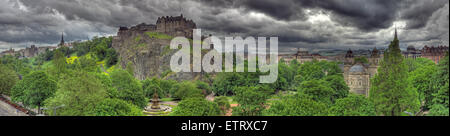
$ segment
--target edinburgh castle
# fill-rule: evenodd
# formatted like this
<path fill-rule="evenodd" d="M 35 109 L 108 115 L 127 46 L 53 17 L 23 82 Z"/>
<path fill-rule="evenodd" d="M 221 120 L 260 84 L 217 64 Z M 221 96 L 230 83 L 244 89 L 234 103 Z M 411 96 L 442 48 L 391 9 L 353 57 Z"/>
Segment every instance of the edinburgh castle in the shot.
<path fill-rule="evenodd" d="M 157 24 L 147 24 L 143 23 L 136 26 L 130 27 L 132 28 L 124 27 L 120 27 L 119 29 L 118 36 L 121 37 L 126 37 L 131 36 L 133 32 L 146 32 L 150 31 L 154 32 L 163 33 L 174 37 L 179 36 L 183 36 L 188 38 L 192 38 L 193 36 L 193 29 L 197 28 L 196 24 L 191 20 L 186 19 L 182 14 L 180 16 L 176 16 L 176 17 L 171 16 L 159 17 L 156 23 Z"/>

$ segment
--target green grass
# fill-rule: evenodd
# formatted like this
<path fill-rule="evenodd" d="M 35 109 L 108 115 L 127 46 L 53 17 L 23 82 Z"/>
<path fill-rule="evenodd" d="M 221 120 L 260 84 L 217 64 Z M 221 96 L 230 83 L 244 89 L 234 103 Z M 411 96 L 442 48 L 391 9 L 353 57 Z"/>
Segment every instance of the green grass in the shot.
<path fill-rule="evenodd" d="M 45 69 L 48 68 L 49 68 L 53 66 L 53 62 L 51 61 L 45 61 L 47 62 L 43 62 L 45 63 L 40 67 Z"/>
<path fill-rule="evenodd" d="M 77 52 L 73 52 L 75 53 L 70 54 L 70 57 L 77 56 Z"/>
<path fill-rule="evenodd" d="M 238 102 L 234 101 L 233 97 L 234 99 L 234 96 L 224 96 L 229 100 L 230 104 L 238 104 Z"/>
<path fill-rule="evenodd" d="M 144 33 L 150 37 L 150 38 L 163 39 L 172 39 L 173 37 L 168 35 L 156 32 L 146 32 Z"/>
<path fill-rule="evenodd" d="M 172 98 L 161 98 L 161 101 L 164 102 L 174 101 L 174 99 Z"/>
<path fill-rule="evenodd" d="M 167 55 L 171 50 L 170 47 L 170 45 L 163 47 L 162 57 L 163 56 Z"/>
<path fill-rule="evenodd" d="M 147 45 L 144 43 L 142 43 L 135 46 L 139 47 L 145 47 Z"/>
<path fill-rule="evenodd" d="M 141 36 L 137 36 L 135 39 L 135 42 L 138 42 L 136 43 L 140 42 L 141 38 Z"/>

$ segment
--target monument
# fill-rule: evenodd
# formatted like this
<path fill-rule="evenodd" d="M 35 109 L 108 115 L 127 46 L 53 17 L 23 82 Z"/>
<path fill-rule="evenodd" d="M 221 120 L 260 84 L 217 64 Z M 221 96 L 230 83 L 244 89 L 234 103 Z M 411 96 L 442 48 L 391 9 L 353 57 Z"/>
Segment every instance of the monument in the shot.
<path fill-rule="evenodd" d="M 153 93 L 153 99 L 152 97 L 151 102 L 152 104 L 151 109 L 160 109 L 159 103 L 160 101 L 157 89 L 155 87 L 154 95 Z"/>

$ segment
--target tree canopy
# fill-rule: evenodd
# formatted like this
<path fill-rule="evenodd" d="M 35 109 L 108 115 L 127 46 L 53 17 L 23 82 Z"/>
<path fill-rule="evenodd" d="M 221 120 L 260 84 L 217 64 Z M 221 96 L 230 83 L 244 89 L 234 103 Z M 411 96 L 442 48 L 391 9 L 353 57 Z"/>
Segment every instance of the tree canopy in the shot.
<path fill-rule="evenodd" d="M 372 85 L 370 91 L 370 100 L 374 103 L 377 115 L 394 116 L 399 116 L 404 115 L 405 112 L 415 113 L 419 111 L 420 103 L 417 96 L 417 92 L 412 89 L 410 82 L 408 82 L 408 71 L 407 66 L 404 60 L 399 47 L 399 41 L 396 36 L 395 38 L 391 43 L 388 50 L 384 53 L 384 57 L 378 70 L 378 74 L 372 79 L 371 83 Z"/>
<path fill-rule="evenodd" d="M 10 95 L 11 89 L 16 83 L 18 80 L 18 76 L 15 71 L 7 67 L 0 63 L 0 94 Z"/>
<path fill-rule="evenodd" d="M 41 71 L 35 71 L 26 76 L 14 86 L 11 93 L 11 97 L 13 101 L 17 102 L 21 102 L 26 106 L 33 108 L 37 107 L 40 113 L 40 109 L 46 99 L 52 97 L 54 94 L 57 88 L 57 83 L 46 74 L 45 72 Z"/>
<path fill-rule="evenodd" d="M 217 116 L 221 115 L 221 112 L 219 107 L 216 103 L 208 101 L 203 98 L 187 98 L 189 99 L 182 100 L 174 110 L 171 114 L 173 116 Z"/>
<path fill-rule="evenodd" d="M 334 105 L 330 107 L 328 115 L 332 116 L 374 116 L 376 115 L 375 110 L 375 108 L 372 102 L 368 100 L 365 96 L 353 94 L 345 98 L 339 99 L 338 99 Z"/>

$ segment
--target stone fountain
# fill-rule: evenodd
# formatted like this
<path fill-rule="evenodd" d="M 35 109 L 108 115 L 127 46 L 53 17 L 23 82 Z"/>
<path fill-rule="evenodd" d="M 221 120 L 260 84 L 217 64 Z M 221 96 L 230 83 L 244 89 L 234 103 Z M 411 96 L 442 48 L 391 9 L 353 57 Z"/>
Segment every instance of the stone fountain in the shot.
<path fill-rule="evenodd" d="M 159 98 L 158 92 L 156 90 L 158 89 L 155 89 L 154 96 L 153 94 L 153 99 L 150 100 L 151 104 L 152 102 L 151 109 L 161 109 L 160 105 L 158 104 L 161 102 Z"/>
<path fill-rule="evenodd" d="M 150 116 L 159 116 L 166 115 L 172 111 L 172 107 L 164 105 L 160 105 L 161 101 L 159 98 L 158 92 L 156 88 L 155 87 L 154 95 L 153 93 L 153 97 L 150 101 L 151 104 L 145 108 L 145 109 L 144 113 Z"/>

